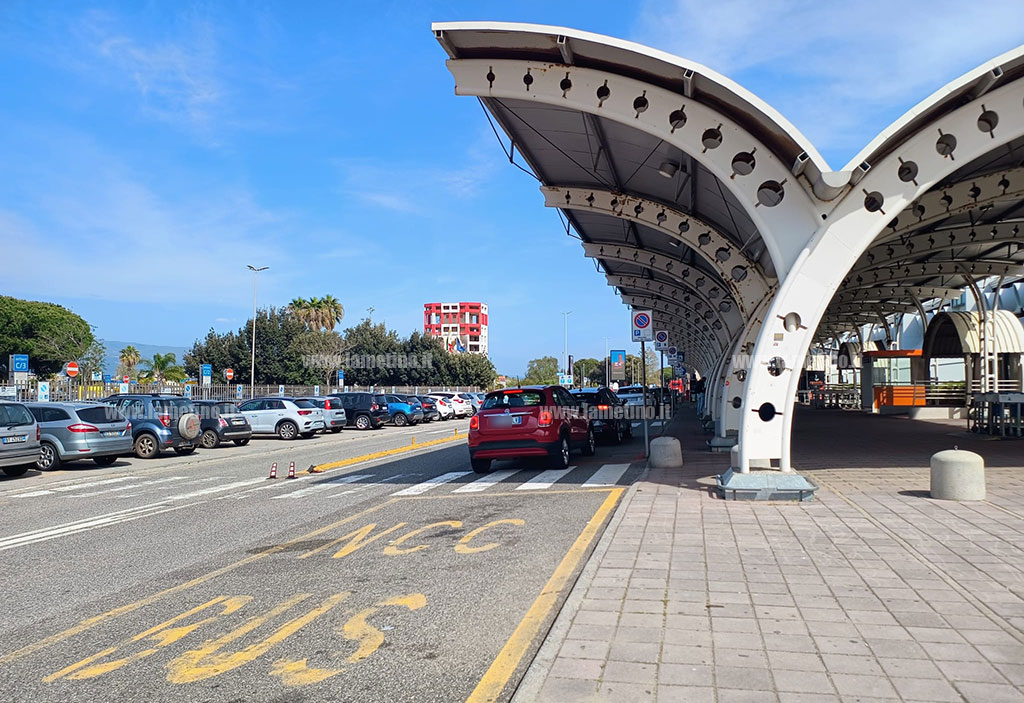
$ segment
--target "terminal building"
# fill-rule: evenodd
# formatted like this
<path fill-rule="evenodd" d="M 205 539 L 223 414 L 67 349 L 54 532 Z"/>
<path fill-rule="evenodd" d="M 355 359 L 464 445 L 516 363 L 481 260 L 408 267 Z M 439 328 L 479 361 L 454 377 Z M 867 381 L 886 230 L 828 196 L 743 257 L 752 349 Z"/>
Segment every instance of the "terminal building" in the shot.
<path fill-rule="evenodd" d="M 455 353 L 476 353 L 488 355 L 488 307 L 486 303 L 476 302 L 440 302 L 424 304 L 424 334 L 439 337 L 444 341 L 449 351 Z"/>
<path fill-rule="evenodd" d="M 507 155 L 537 179 L 546 206 L 559 211 L 567 229 L 627 307 L 652 311 L 655 328 L 670 330 L 671 343 L 685 351 L 688 367 L 706 380 L 708 422 L 714 426 L 713 447 L 737 447 L 736 471 L 765 466 L 790 471 L 793 409 L 801 390 L 856 379 L 871 386 L 848 393 L 861 409 L 907 404 L 955 416 L 985 394 L 1023 392 L 1020 284 L 1024 264 L 1024 45 L 993 59 L 951 81 L 884 129 L 844 166 L 834 169 L 783 115 L 739 84 L 700 64 L 631 42 L 562 27 L 490 22 L 454 22 L 433 25 L 458 95 L 478 98 Z M 849 361 L 850 369 L 834 367 L 821 356 Z"/>

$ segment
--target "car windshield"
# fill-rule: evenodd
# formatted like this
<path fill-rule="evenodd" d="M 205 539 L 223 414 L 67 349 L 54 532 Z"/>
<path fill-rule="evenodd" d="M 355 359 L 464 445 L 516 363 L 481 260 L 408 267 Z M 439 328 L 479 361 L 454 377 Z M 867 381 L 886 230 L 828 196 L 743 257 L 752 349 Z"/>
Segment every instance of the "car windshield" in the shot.
<path fill-rule="evenodd" d="M 508 391 L 498 392 L 487 397 L 482 409 L 538 406 L 544 404 L 544 395 L 541 391 L 535 390 L 514 390 Z"/>
<path fill-rule="evenodd" d="M 308 400 L 300 399 L 293 401 L 297 407 L 305 409 L 309 409 L 318 407 L 312 402 Z"/>
<path fill-rule="evenodd" d="M 77 415 L 83 422 L 96 424 L 100 423 L 123 422 L 125 418 L 115 409 L 108 406 L 94 406 L 92 407 L 80 408 L 76 409 Z"/>
<path fill-rule="evenodd" d="M 0 405 L 0 426 L 8 427 L 28 425 L 33 425 L 35 421 L 31 413 L 22 405 Z"/>

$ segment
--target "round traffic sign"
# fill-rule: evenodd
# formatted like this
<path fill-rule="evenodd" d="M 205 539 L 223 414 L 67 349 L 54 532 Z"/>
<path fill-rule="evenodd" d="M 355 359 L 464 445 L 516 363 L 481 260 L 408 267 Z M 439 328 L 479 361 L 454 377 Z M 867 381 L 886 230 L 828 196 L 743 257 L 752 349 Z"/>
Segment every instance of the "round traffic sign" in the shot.
<path fill-rule="evenodd" d="M 676 346 L 672 346 L 667 349 L 670 356 L 675 355 L 676 355 L 678 351 Z"/>
<path fill-rule="evenodd" d="M 634 324 L 637 328 L 642 329 L 646 328 L 650 325 L 651 321 L 650 316 L 646 313 L 637 313 L 634 317 Z"/>
<path fill-rule="evenodd" d="M 663 331 L 659 331 L 656 335 L 656 341 L 664 343 L 668 341 L 669 337 L 667 332 Z"/>
<path fill-rule="evenodd" d="M 233 379 L 234 375 L 233 369 L 229 368 L 227 368 L 224 372 L 225 378 L 229 381 Z"/>
<path fill-rule="evenodd" d="M 79 367 L 77 362 L 72 361 L 67 363 L 65 367 L 65 371 L 66 375 L 72 378 L 76 377 L 79 372 Z"/>
<path fill-rule="evenodd" d="M 124 375 L 126 376 L 123 376 L 123 381 L 124 383 L 128 383 L 130 382 L 130 378 L 128 375 Z"/>

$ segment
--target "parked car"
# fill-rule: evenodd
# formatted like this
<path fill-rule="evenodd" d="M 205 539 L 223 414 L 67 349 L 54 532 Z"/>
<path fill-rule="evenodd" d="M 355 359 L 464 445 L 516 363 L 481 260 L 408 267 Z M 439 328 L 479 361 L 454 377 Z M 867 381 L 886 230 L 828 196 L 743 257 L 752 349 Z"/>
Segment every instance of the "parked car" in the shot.
<path fill-rule="evenodd" d="M 579 400 L 563 387 L 556 386 L 533 386 L 488 392 L 480 412 L 471 418 L 468 439 L 468 446 L 473 470 L 482 473 L 489 471 L 492 460 L 531 457 L 548 457 L 557 468 L 568 468 L 572 449 L 580 449 L 586 457 L 595 454 L 596 442 L 594 429 Z"/>
<path fill-rule="evenodd" d="M 38 423 L 25 405 L 16 402 L 0 401 L 0 467 L 7 476 L 16 477 L 24 474 L 35 465 L 39 457 L 41 433 Z"/>
<path fill-rule="evenodd" d="M 201 433 L 201 421 L 191 400 L 180 396 L 156 393 L 152 394 L 131 394 L 110 396 L 102 401 L 115 407 L 131 424 L 134 454 L 139 458 L 146 459 L 157 457 L 162 450 L 171 449 L 179 455 L 191 454 L 196 448 L 195 442 Z"/>
<path fill-rule="evenodd" d="M 437 396 L 422 396 L 425 398 L 429 398 L 435 401 L 440 420 L 448 420 L 454 417 L 454 411 L 451 401 L 445 398 Z"/>
<path fill-rule="evenodd" d="M 583 403 L 586 411 L 591 420 L 595 434 L 616 444 L 621 443 L 624 439 L 632 437 L 632 421 L 625 417 L 623 411 L 624 403 L 610 388 L 604 387 L 579 389 L 572 391 L 572 395 Z"/>
<path fill-rule="evenodd" d="M 471 416 L 473 413 L 471 404 L 457 393 L 451 392 L 438 392 L 427 394 L 432 397 L 444 399 L 450 403 L 454 412 L 454 418 Z"/>
<path fill-rule="evenodd" d="M 413 396 L 408 397 L 395 394 L 385 394 L 386 401 L 392 422 L 397 426 L 414 425 L 423 420 L 423 414 L 422 407 L 418 399 Z"/>
<path fill-rule="evenodd" d="M 114 463 L 118 457 L 130 455 L 133 451 L 131 425 L 120 412 L 106 404 L 94 402 L 46 402 L 25 404 L 40 426 L 40 451 L 36 465 L 41 470 L 53 470 L 59 468 L 63 463 L 80 459 L 92 459 L 98 466 L 108 466 Z"/>
<path fill-rule="evenodd" d="M 253 434 L 276 434 L 280 439 L 293 440 L 297 437 L 310 438 L 325 427 L 323 412 L 310 401 L 286 397 L 253 398 L 241 404 L 239 409 L 251 425 Z"/>
<path fill-rule="evenodd" d="M 467 393 L 459 393 L 458 396 L 464 400 L 470 403 L 471 409 L 471 414 L 475 414 L 482 406 L 482 399 L 478 397 L 478 394 L 466 392 Z"/>
<path fill-rule="evenodd" d="M 423 412 L 423 418 L 424 424 L 440 418 L 440 416 L 437 405 L 438 401 L 435 399 L 428 396 L 414 396 L 420 401 Z"/>
<path fill-rule="evenodd" d="M 390 419 L 387 401 L 384 395 L 365 392 L 343 392 L 329 395 L 341 399 L 342 407 L 346 411 L 347 426 L 353 426 L 360 430 L 377 429 Z"/>
<path fill-rule="evenodd" d="M 329 431 L 333 433 L 341 432 L 347 423 L 347 416 L 341 402 L 336 398 L 328 396 L 306 396 L 298 399 L 307 401 L 311 403 L 321 410 L 324 416 L 325 425 L 324 432 Z"/>
<path fill-rule="evenodd" d="M 199 440 L 200 445 L 204 448 L 218 448 L 222 442 L 230 441 L 239 446 L 243 446 L 249 443 L 253 432 L 250 423 L 235 403 L 230 401 L 196 400 L 194 404 L 201 419 L 201 434 Z"/>

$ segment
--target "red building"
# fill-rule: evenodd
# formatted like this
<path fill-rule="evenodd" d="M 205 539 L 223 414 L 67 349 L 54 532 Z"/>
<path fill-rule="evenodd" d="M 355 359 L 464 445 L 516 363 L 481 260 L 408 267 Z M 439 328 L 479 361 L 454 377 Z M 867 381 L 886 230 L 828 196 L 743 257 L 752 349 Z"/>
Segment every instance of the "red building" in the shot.
<path fill-rule="evenodd" d="M 486 304 L 478 302 L 458 302 L 456 303 L 428 303 L 424 305 L 424 333 L 442 338 L 451 352 L 466 352 L 488 354 L 488 309 Z"/>

